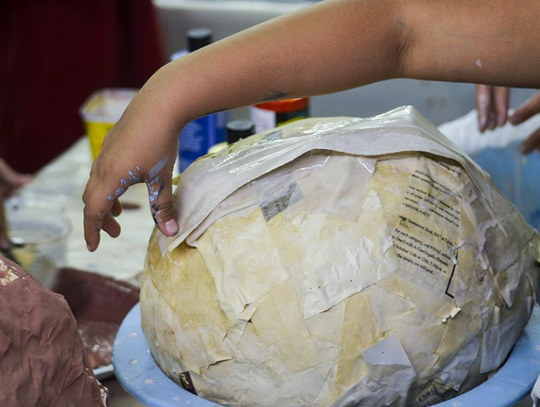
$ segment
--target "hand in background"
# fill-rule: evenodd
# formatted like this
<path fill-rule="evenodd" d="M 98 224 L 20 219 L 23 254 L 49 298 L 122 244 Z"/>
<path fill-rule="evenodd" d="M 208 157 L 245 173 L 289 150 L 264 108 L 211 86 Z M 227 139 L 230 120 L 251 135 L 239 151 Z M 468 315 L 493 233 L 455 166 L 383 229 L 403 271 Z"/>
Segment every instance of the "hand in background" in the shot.
<path fill-rule="evenodd" d="M 0 158 L 0 186 L 1 190 L 5 197 L 9 197 L 15 190 L 29 183 L 33 178 L 33 176 L 29 174 L 22 174 L 17 172 L 7 164 L 4 160 Z"/>
<path fill-rule="evenodd" d="M 513 125 L 518 125 L 524 122 L 540 112 L 540 92 L 521 105 L 510 115 L 508 113 L 510 88 L 496 87 L 484 85 L 477 85 L 477 101 L 478 123 L 480 132 L 487 130 L 492 130 L 497 127 L 504 126 L 508 120 Z M 535 149 L 540 149 L 540 127 L 521 143 L 520 149 L 523 154 L 528 154 Z"/>
<path fill-rule="evenodd" d="M 509 121 L 514 125 L 519 125 L 540 112 L 540 92 L 539 92 L 517 108 L 509 118 Z M 540 149 L 540 128 L 529 135 L 527 139 L 520 144 L 520 149 L 523 154 L 528 154 L 535 149 Z"/>

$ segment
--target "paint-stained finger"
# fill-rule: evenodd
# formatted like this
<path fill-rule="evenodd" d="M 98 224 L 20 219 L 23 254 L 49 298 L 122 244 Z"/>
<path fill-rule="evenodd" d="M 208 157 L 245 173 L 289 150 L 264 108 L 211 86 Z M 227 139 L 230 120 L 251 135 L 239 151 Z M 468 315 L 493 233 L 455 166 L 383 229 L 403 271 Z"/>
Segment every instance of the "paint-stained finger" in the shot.
<path fill-rule="evenodd" d="M 540 112 L 540 93 L 538 93 L 532 97 L 516 109 L 510 117 L 510 122 L 514 125 L 520 124 Z"/>
<path fill-rule="evenodd" d="M 92 205 L 86 205 L 84 209 L 84 236 L 87 246 L 88 250 L 92 252 L 96 250 L 99 245 L 100 239 L 100 232 L 102 228 L 103 221 L 103 217 L 102 212 L 93 209 Z"/>
<path fill-rule="evenodd" d="M 172 192 L 172 180 L 170 175 L 164 175 L 159 177 L 156 177 L 147 183 L 149 194 L 150 207 L 153 219 L 160 231 L 167 236 L 174 236 L 178 231 L 178 225 L 176 221 L 175 210 L 174 211 Z"/>
<path fill-rule="evenodd" d="M 100 239 L 100 233 L 103 228 L 103 223 L 107 216 L 111 216 L 111 210 L 115 200 L 113 199 L 109 199 L 110 195 L 105 192 L 92 177 L 88 183 L 85 191 L 83 195 L 83 201 L 85 205 L 84 210 L 84 234 L 87 245 L 88 251 L 95 251 L 99 245 Z"/>
<path fill-rule="evenodd" d="M 524 141 L 521 143 L 520 148 L 522 154 L 528 154 L 538 147 L 540 147 L 540 129 L 538 129 L 532 134 Z"/>
<path fill-rule="evenodd" d="M 479 131 L 483 132 L 487 129 L 491 102 L 491 87 L 486 85 L 477 85 L 477 107 L 478 121 Z"/>
<path fill-rule="evenodd" d="M 121 228 L 119 224 L 114 218 L 112 215 L 107 215 L 104 220 L 103 225 L 103 230 L 107 233 L 113 238 L 115 238 L 119 236 L 121 232 Z"/>
<path fill-rule="evenodd" d="M 508 116 L 509 100 L 509 95 L 510 91 L 509 88 L 503 87 L 495 87 L 493 91 L 494 108 L 496 116 L 496 122 L 497 126 L 503 126 L 506 124 Z"/>
<path fill-rule="evenodd" d="M 111 211 L 111 212 L 114 217 L 118 217 L 122 213 L 123 207 L 121 202 L 119 201 L 121 200 L 115 200 L 112 206 Z"/>

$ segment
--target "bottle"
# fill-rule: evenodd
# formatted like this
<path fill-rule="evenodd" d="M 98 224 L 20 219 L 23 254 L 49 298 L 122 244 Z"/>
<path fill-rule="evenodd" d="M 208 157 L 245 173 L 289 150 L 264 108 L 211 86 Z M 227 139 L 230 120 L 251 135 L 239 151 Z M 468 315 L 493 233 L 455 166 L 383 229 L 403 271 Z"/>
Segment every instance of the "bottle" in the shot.
<path fill-rule="evenodd" d="M 229 145 L 234 143 L 239 140 L 250 136 L 254 134 L 255 126 L 252 121 L 248 120 L 235 120 L 228 122 L 226 127 L 227 133 L 227 141 L 219 143 L 211 147 L 208 151 L 209 154 L 213 154 L 218 152 L 224 149 Z"/>
<path fill-rule="evenodd" d="M 293 99 L 274 101 L 262 103 L 250 107 L 250 116 L 255 125 L 255 129 L 257 133 L 271 129 L 291 122 L 309 117 L 309 98 L 297 98 Z"/>
<path fill-rule="evenodd" d="M 235 120 L 228 122 L 226 128 L 227 132 L 226 134 L 227 142 L 229 145 L 241 139 L 246 138 L 254 134 L 255 134 L 255 127 L 254 123 L 250 120 Z"/>
<path fill-rule="evenodd" d="M 230 116 L 230 112 L 219 112 L 196 119 L 185 126 L 180 135 L 179 146 L 179 172 L 183 172 L 192 163 L 198 158 L 206 154 L 210 147 L 223 142 L 226 140 L 226 124 Z M 192 52 L 209 45 L 212 41 L 213 31 L 207 28 L 198 28 L 187 31 L 188 52 Z M 187 52 L 174 54 L 180 57 L 188 53 Z"/>

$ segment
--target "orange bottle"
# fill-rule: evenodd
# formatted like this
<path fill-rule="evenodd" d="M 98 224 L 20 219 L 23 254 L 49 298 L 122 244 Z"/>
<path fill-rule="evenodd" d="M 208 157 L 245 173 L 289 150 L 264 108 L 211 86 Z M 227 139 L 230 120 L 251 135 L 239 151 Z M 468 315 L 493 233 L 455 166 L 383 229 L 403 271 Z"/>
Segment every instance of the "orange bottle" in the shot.
<path fill-rule="evenodd" d="M 296 98 L 293 99 L 274 101 L 262 103 L 250 107 L 250 113 L 251 119 L 255 125 L 255 130 L 257 133 L 277 127 L 291 122 L 309 117 L 309 98 Z"/>

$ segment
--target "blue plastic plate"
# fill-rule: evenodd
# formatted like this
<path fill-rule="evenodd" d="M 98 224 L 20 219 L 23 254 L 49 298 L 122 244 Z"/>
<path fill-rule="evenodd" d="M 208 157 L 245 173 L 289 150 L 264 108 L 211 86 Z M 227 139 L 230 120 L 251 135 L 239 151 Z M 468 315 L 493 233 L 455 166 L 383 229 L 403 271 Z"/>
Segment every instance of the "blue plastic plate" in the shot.
<path fill-rule="evenodd" d="M 167 407 L 178 406 L 201 407 L 223 407 L 189 393 L 166 376 L 158 366 L 150 352 L 147 342 L 141 328 L 140 307 L 138 303 L 126 317 L 119 330 L 114 345 L 113 360 L 116 376 L 124 388 L 134 397 L 142 403 L 150 407 Z M 535 307 L 530 320 L 503 367 L 490 379 L 472 390 L 448 401 L 438 404 L 432 407 L 511 407 L 528 396 L 540 372 L 540 308 Z"/>

